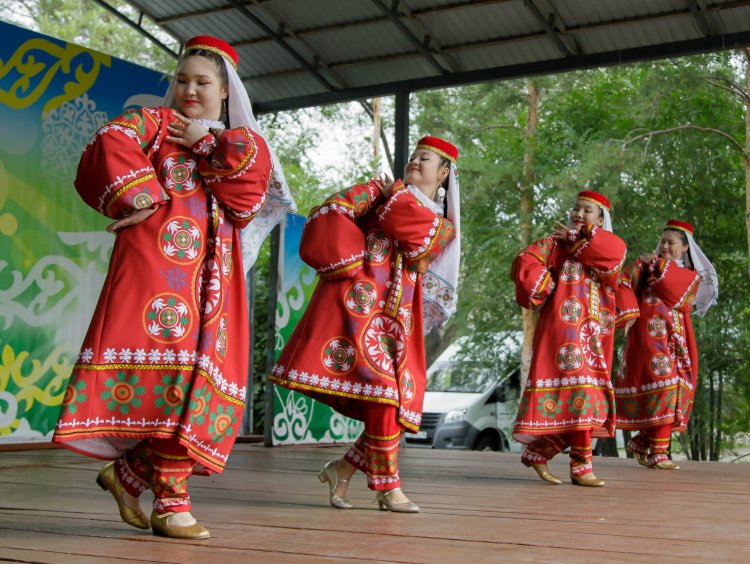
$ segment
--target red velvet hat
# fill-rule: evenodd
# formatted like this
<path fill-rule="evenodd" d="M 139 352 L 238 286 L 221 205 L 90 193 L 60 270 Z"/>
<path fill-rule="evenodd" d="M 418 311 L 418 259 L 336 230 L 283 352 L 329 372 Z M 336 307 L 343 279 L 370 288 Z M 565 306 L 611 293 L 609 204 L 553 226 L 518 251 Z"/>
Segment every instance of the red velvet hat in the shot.
<path fill-rule="evenodd" d="M 430 150 L 448 159 L 454 163 L 457 161 L 458 155 L 458 150 L 455 146 L 448 142 L 439 138 L 430 136 L 425 136 L 419 140 L 416 146 L 417 149 L 425 149 Z"/>
<path fill-rule="evenodd" d="M 690 224 L 686 222 L 681 221 L 674 219 L 669 219 L 666 224 L 665 229 L 675 229 L 683 231 L 692 234 L 694 233 L 694 227 Z"/>
<path fill-rule="evenodd" d="M 584 190 L 579 192 L 577 199 L 590 201 L 601 207 L 605 208 L 608 210 L 612 207 L 607 197 L 595 191 Z"/>
<path fill-rule="evenodd" d="M 239 62 L 237 52 L 225 41 L 215 37 L 206 35 L 196 36 L 187 41 L 185 45 L 184 51 L 201 49 L 210 51 L 220 55 L 233 65 L 236 71 Z"/>

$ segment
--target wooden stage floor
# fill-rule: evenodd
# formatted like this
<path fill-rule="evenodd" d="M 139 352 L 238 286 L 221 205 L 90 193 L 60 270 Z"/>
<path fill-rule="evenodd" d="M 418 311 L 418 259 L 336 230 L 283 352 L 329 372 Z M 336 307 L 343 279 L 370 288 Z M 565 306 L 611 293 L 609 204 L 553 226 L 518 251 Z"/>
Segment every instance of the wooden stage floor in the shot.
<path fill-rule="evenodd" d="M 190 479 L 195 516 L 211 529 L 213 539 L 193 543 L 160 538 L 121 523 L 111 496 L 98 488 L 94 480 L 102 463 L 59 449 L 0 452 L 0 561 L 59 563 L 117 562 L 231 563 L 238 562 L 457 562 L 461 563 L 542 561 L 551 562 L 750 562 L 750 464 L 684 463 L 677 473 L 640 468 L 632 459 L 595 459 L 595 470 L 608 484 L 602 489 L 545 484 L 519 462 L 519 455 L 484 452 L 456 452 L 403 448 L 400 468 L 405 492 L 423 508 L 417 516 L 379 512 L 361 474 L 353 480 L 349 491 L 357 510 L 336 510 L 327 505 L 327 491 L 315 475 L 325 461 L 341 455 L 346 447 L 287 447 L 268 449 L 259 445 L 237 444 L 224 475 Z M 551 471 L 566 477 L 567 457 L 552 462 Z"/>

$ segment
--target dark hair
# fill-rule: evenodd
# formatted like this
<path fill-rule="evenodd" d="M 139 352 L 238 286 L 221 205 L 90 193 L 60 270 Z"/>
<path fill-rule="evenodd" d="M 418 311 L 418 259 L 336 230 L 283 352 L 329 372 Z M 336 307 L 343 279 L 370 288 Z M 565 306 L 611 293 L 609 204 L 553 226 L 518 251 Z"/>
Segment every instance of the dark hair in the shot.
<path fill-rule="evenodd" d="M 449 171 L 451 166 L 452 162 L 449 158 L 440 156 L 439 169 L 444 167 L 448 167 Z M 449 173 L 444 180 L 441 185 L 447 192 L 450 179 L 450 172 Z M 444 203 L 444 217 L 447 217 L 448 213 L 448 200 L 449 199 L 445 198 Z"/>
<path fill-rule="evenodd" d="M 205 49 L 192 49 L 182 54 L 180 61 L 181 62 L 189 57 L 198 56 L 203 57 L 212 62 L 224 88 L 228 87 L 228 76 L 224 60 L 221 55 Z M 228 105 L 228 97 L 222 105 L 222 112 L 220 116 L 220 121 L 223 121 L 229 128 L 229 118 L 227 109 Z"/>

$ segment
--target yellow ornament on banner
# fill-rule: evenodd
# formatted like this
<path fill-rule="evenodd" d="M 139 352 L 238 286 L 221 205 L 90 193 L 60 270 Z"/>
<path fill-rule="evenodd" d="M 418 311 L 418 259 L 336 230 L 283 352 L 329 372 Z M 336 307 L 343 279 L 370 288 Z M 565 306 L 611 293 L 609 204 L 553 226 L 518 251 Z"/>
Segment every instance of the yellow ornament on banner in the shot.
<path fill-rule="evenodd" d="M 50 111 L 88 91 L 95 82 L 102 66 L 111 66 L 110 56 L 68 43 L 60 45 L 44 39 L 36 38 L 23 42 L 7 61 L 0 60 L 0 80 L 9 78 L 13 72 L 18 76 L 8 89 L 0 89 L 0 103 L 15 109 L 27 108 L 34 104 L 46 93 L 49 86 L 58 74 L 70 76 L 70 80 L 62 84 L 62 93 L 54 92 L 43 107 L 43 114 Z M 85 71 L 84 63 L 88 63 L 91 68 Z M 47 62 L 49 56 L 52 60 Z"/>

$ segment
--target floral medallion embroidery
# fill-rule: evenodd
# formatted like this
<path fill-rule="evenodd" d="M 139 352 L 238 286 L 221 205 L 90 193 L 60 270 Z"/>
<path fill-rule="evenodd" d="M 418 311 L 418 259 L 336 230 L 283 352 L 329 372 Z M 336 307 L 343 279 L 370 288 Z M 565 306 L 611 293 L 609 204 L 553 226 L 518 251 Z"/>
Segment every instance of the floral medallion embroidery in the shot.
<path fill-rule="evenodd" d="M 560 415 L 562 411 L 562 402 L 556 393 L 547 392 L 538 398 L 538 411 L 540 411 L 541 416 L 547 418 L 554 419 L 556 415 Z"/>
<path fill-rule="evenodd" d="M 395 367 L 400 365 L 404 358 L 406 352 L 405 341 L 402 326 L 394 319 L 385 315 L 374 315 L 361 335 L 361 344 L 364 355 L 370 365 L 377 371 L 393 376 L 395 372 Z"/>
<path fill-rule="evenodd" d="M 133 200 L 133 206 L 137 209 L 143 209 L 148 208 L 154 204 L 153 200 L 149 193 L 144 192 L 136 195 Z"/>
<path fill-rule="evenodd" d="M 579 417 L 583 415 L 587 415 L 591 407 L 590 399 L 587 393 L 583 390 L 578 390 L 573 392 L 567 401 L 569 411 Z"/>
<path fill-rule="evenodd" d="M 673 411 L 675 410 L 677 403 L 677 393 L 674 389 L 669 391 L 665 397 L 665 404 L 667 409 Z"/>
<path fill-rule="evenodd" d="M 174 376 L 166 374 L 162 376 L 161 384 L 155 386 L 153 392 L 157 397 L 155 401 L 155 406 L 163 409 L 164 416 L 168 416 L 172 414 L 181 415 L 184 405 L 184 400 L 188 385 L 185 377 L 181 374 Z"/>
<path fill-rule="evenodd" d="M 682 334 L 674 333 L 669 340 L 668 351 L 671 358 L 676 361 L 678 369 L 689 369 L 691 366 L 691 362 L 688 351 L 685 337 Z"/>
<path fill-rule="evenodd" d="M 191 423 L 202 425 L 205 423 L 205 415 L 209 408 L 209 405 L 213 394 L 208 390 L 208 386 L 205 385 L 192 391 L 192 397 L 189 404 L 189 419 Z"/>
<path fill-rule="evenodd" d="M 221 278 L 221 268 L 215 256 L 210 254 L 204 261 L 200 269 L 197 271 L 195 279 L 195 289 L 196 301 L 201 312 L 206 322 L 211 319 L 219 312 L 223 296 Z"/>
<path fill-rule="evenodd" d="M 68 413 L 75 414 L 80 406 L 85 403 L 88 398 L 84 391 L 86 387 L 86 382 L 83 380 L 79 380 L 74 384 L 69 383 L 66 388 L 62 402 L 63 409 L 66 409 Z"/>
<path fill-rule="evenodd" d="M 371 263 L 380 264 L 386 261 L 390 257 L 391 242 L 387 235 L 381 231 L 375 231 L 368 234 L 366 239 L 367 251 L 367 258 Z"/>
<path fill-rule="evenodd" d="M 657 394 L 652 394 L 646 397 L 645 408 L 650 415 L 654 415 L 661 410 L 661 397 Z"/>
<path fill-rule="evenodd" d="M 581 262 L 571 259 L 567 259 L 563 264 L 559 278 L 561 282 L 568 283 L 573 283 L 579 281 L 583 276 L 583 266 Z"/>
<path fill-rule="evenodd" d="M 164 160 L 161 169 L 161 178 L 166 189 L 174 194 L 181 196 L 187 195 L 195 190 L 200 182 L 200 176 L 197 170 L 197 165 L 195 160 L 184 154 L 179 153 L 168 157 Z"/>
<path fill-rule="evenodd" d="M 605 309 L 601 309 L 600 316 L 599 323 L 600 321 L 601 334 L 606 335 L 610 335 L 615 327 L 615 315 L 610 311 Z"/>
<path fill-rule="evenodd" d="M 228 314 L 223 314 L 219 322 L 216 334 L 215 349 L 217 355 L 219 359 L 224 360 L 227 351 L 228 343 Z"/>
<path fill-rule="evenodd" d="M 357 281 L 349 287 L 345 298 L 345 302 L 347 309 L 357 316 L 366 316 L 370 314 L 377 301 L 377 287 L 372 281 Z"/>
<path fill-rule="evenodd" d="M 413 332 L 414 328 L 414 317 L 412 313 L 411 306 L 407 307 L 401 307 L 399 311 L 399 315 L 401 319 L 404 330 L 407 336 L 411 336 Z"/>
<path fill-rule="evenodd" d="M 650 366 L 651 370 L 654 375 L 660 377 L 671 375 L 673 366 L 670 358 L 667 354 L 659 353 L 651 357 Z"/>
<path fill-rule="evenodd" d="M 624 402 L 623 407 L 624 415 L 631 419 L 636 418 L 639 414 L 640 410 L 640 406 L 638 400 L 634 398 L 627 398 Z"/>
<path fill-rule="evenodd" d="M 565 372 L 571 372 L 579 370 L 583 364 L 583 356 L 579 347 L 576 344 L 571 343 L 563 345 L 558 351 L 557 356 L 557 365 L 559 369 Z"/>
<path fill-rule="evenodd" d="M 327 342 L 322 351 L 322 361 L 325 367 L 331 372 L 337 374 L 344 374 L 349 372 L 354 366 L 356 358 L 356 352 L 353 344 L 346 337 L 337 337 Z"/>
<path fill-rule="evenodd" d="M 583 305 L 576 297 L 570 297 L 563 302 L 560 307 L 560 316 L 563 321 L 570 324 L 577 324 L 583 314 Z"/>
<path fill-rule="evenodd" d="M 599 322 L 593 319 L 588 319 L 581 324 L 580 330 L 580 338 L 587 364 L 593 368 L 599 370 L 605 370 L 607 366 L 602 345 L 600 336 L 601 332 L 601 326 Z"/>
<path fill-rule="evenodd" d="M 147 305 L 143 314 L 144 327 L 149 335 L 157 341 L 167 343 L 180 341 L 187 335 L 192 325 L 192 321 L 188 306 L 179 295 L 168 293 L 162 293 L 153 298 Z"/>
<path fill-rule="evenodd" d="M 426 274 L 423 278 L 422 284 L 422 288 L 425 296 L 433 296 L 437 293 L 441 286 L 439 281 L 436 277 L 431 274 Z"/>
<path fill-rule="evenodd" d="M 664 337 L 667 333 L 667 324 L 664 318 L 657 315 L 650 317 L 647 323 L 647 330 L 650 336 L 657 338 Z"/>
<path fill-rule="evenodd" d="M 115 378 L 108 378 L 104 384 L 106 389 L 101 395 L 101 399 L 106 401 L 105 407 L 110 411 L 118 411 L 124 415 L 130 413 L 131 408 L 139 408 L 143 402 L 139 397 L 144 395 L 146 391 L 144 386 L 138 386 L 139 378 L 136 374 L 132 374 L 128 377 L 124 371 L 118 371 Z"/>
<path fill-rule="evenodd" d="M 403 398 L 408 401 L 414 398 L 415 392 L 415 383 L 414 379 L 408 370 L 405 370 L 401 377 L 400 387 L 402 399 Z"/>
<path fill-rule="evenodd" d="M 212 436 L 212 441 L 219 443 L 223 441 L 224 437 L 232 436 L 234 432 L 233 426 L 237 419 L 237 415 L 235 412 L 235 405 L 225 405 L 219 404 L 216 409 L 209 414 L 210 423 L 208 431 Z"/>
<path fill-rule="evenodd" d="M 160 250 L 164 256 L 173 262 L 180 264 L 188 264 L 196 261 L 199 257 L 202 246 L 202 234 L 195 220 L 187 217 L 176 217 L 165 223 L 160 232 L 159 237 Z"/>

